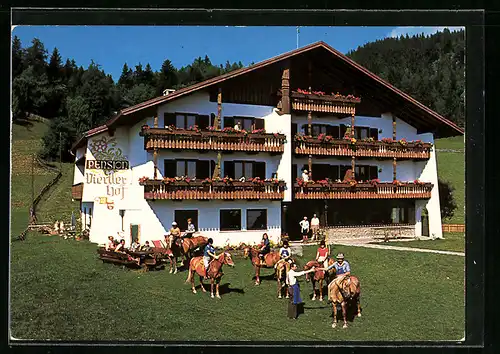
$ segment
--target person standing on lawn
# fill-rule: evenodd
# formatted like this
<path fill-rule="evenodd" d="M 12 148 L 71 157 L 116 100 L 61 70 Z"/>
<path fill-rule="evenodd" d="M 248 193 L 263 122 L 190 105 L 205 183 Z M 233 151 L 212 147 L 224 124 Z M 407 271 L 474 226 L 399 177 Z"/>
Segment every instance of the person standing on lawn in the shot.
<path fill-rule="evenodd" d="M 314 214 L 310 224 L 311 226 L 312 236 L 312 240 L 318 239 L 317 238 L 317 234 L 319 230 L 320 221 L 316 214 Z"/>
<path fill-rule="evenodd" d="M 301 228 L 302 241 L 305 242 L 307 242 L 309 230 L 310 225 L 308 220 L 306 216 L 304 216 L 303 220 L 300 221 L 299 224 Z"/>
<path fill-rule="evenodd" d="M 315 268 L 314 267 L 309 270 L 305 271 L 297 271 L 297 264 L 292 262 L 291 268 L 287 275 L 286 282 L 289 287 L 288 289 L 290 293 L 291 297 L 291 302 L 292 306 L 296 306 L 302 303 L 302 299 L 300 295 L 300 285 L 296 277 L 302 276 L 308 273 L 314 272 Z M 295 313 L 293 318 L 297 318 L 296 307 L 295 308 Z"/>

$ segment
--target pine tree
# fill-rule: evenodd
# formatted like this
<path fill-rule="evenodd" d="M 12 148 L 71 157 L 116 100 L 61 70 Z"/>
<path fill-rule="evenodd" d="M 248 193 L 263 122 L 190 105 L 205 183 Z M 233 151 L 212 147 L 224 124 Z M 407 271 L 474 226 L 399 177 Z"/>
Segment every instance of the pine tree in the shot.
<path fill-rule="evenodd" d="M 63 78 L 62 77 L 62 62 L 61 57 L 57 48 L 54 48 L 54 49 L 50 58 L 50 59 L 47 70 L 48 77 L 50 81 L 58 81 Z"/>
<path fill-rule="evenodd" d="M 45 73 L 46 68 L 47 64 L 46 62 L 47 56 L 47 51 L 42 42 L 37 38 L 33 38 L 31 46 L 26 49 L 26 57 L 25 55 L 26 62 L 26 66 L 32 66 L 37 74 Z"/>
<path fill-rule="evenodd" d="M 125 63 L 122 69 L 122 73 L 118 81 L 118 85 L 124 88 L 129 89 L 134 86 L 133 74 L 133 70 L 128 67 L 127 63 Z"/>
<path fill-rule="evenodd" d="M 156 89 L 156 95 L 162 95 L 163 90 L 174 87 L 178 84 L 179 80 L 178 81 L 177 71 L 170 60 L 166 59 L 163 63 L 160 71 L 158 77 Z"/>
<path fill-rule="evenodd" d="M 16 36 L 14 36 L 12 43 L 12 77 L 13 79 L 19 75 L 24 69 L 24 60 L 25 54 L 23 49 L 21 43 L 20 39 Z"/>

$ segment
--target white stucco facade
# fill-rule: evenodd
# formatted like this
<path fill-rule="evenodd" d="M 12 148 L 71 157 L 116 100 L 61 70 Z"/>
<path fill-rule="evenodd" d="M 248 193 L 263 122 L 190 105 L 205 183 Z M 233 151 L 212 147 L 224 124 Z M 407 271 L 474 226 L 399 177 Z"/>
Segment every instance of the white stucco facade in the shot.
<path fill-rule="evenodd" d="M 153 126 L 155 120 L 152 116 L 130 125 L 117 128 L 111 137 L 107 131 L 88 138 L 87 146 L 76 150 L 75 162 L 84 156 L 88 160 L 127 160 L 130 167 L 107 175 L 103 169 L 89 169 L 83 165 L 75 166 L 74 184 L 84 183 L 81 207 L 82 227 L 90 227 L 90 240 L 97 243 L 104 243 L 109 235 L 116 236 L 119 231 L 123 233 L 127 246 L 131 241 L 130 230 L 132 225 L 139 225 L 140 242 L 162 239 L 168 232 L 177 210 L 196 210 L 198 214 L 197 228 L 198 234 L 213 238 L 216 246 L 227 244 L 258 243 L 265 231 L 275 243 L 280 239 L 282 201 L 261 200 L 257 201 L 212 200 L 208 201 L 186 200 L 181 201 L 163 200 L 150 201 L 144 198 L 144 187 L 139 185 L 139 178 L 146 176 L 152 179 L 154 175 L 153 155 L 144 149 L 144 138 L 139 135 L 142 124 Z M 307 123 L 307 117 L 296 113 L 279 115 L 275 107 L 223 103 L 222 108 L 222 117 L 241 116 L 261 118 L 265 120 L 266 133 L 279 133 L 287 135 L 283 154 L 274 155 L 263 153 L 251 155 L 243 152 L 223 153 L 221 169 L 224 176 L 224 162 L 233 160 L 266 162 L 265 177 L 270 179 L 274 173 L 287 184 L 283 202 L 291 202 L 293 197 L 292 165 L 296 165 L 298 177 L 302 166 L 308 164 L 307 156 L 299 157 L 292 155 L 292 123 L 297 123 L 300 133 L 300 126 Z M 428 208 L 430 236 L 442 237 L 435 150 L 432 149 L 430 160 L 414 161 L 410 160 L 397 162 L 397 178 L 402 181 L 412 181 L 416 179 L 434 184 L 430 200 L 415 200 L 415 234 L 420 235 L 422 209 Z M 164 127 L 164 113 L 187 113 L 205 115 L 217 113 L 217 102 L 209 102 L 209 95 L 205 93 L 196 93 L 157 107 L 159 127 Z M 211 151 L 201 154 L 194 151 L 173 152 L 167 149 L 160 149 L 158 153 L 158 178 L 162 178 L 164 171 L 163 160 L 194 159 L 217 161 L 217 152 Z M 392 115 L 388 113 L 377 117 L 355 116 L 355 125 L 378 128 L 380 138 L 392 138 Z M 220 211 L 226 209 L 241 210 L 241 231 L 220 231 Z M 398 139 L 417 140 L 434 143 L 432 134 L 418 134 L 415 128 L 396 117 Z M 249 209 L 265 209 L 267 213 L 267 227 L 261 230 L 248 230 L 246 216 Z M 392 181 L 393 171 L 392 160 L 363 159 L 362 164 L 378 166 L 380 181 Z M 351 117 L 343 119 L 313 116 L 313 124 L 328 124 L 333 125 L 350 124 Z M 350 159 L 330 158 L 313 159 L 313 164 L 350 165 Z"/>

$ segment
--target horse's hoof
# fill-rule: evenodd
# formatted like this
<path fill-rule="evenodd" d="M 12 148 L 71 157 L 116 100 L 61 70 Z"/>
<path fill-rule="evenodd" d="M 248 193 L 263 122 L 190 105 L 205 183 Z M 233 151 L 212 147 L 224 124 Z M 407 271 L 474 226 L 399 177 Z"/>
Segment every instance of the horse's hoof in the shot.
<path fill-rule="evenodd" d="M 277 297 L 280 299 L 283 297 L 280 295 Z"/>
<path fill-rule="evenodd" d="M 215 296 L 219 299 L 221 299 L 220 295 L 218 294 Z"/>
<path fill-rule="evenodd" d="M 318 300 L 322 302 L 323 300 L 323 298 L 321 298 Z"/>
<path fill-rule="evenodd" d="M 361 317 L 362 316 L 361 313 L 357 313 L 359 314 L 356 316 Z"/>
<path fill-rule="evenodd" d="M 344 328 L 344 329 L 348 327 L 347 323 L 346 325 L 345 323 L 342 328 Z"/>
<path fill-rule="evenodd" d="M 310 300 L 315 301 L 317 299 L 314 297 Z"/>
<path fill-rule="evenodd" d="M 257 286 L 260 284 L 257 282 L 254 284 Z"/>
<path fill-rule="evenodd" d="M 195 290 L 192 291 L 194 295 L 195 294 L 198 292 Z"/>
<path fill-rule="evenodd" d="M 214 296 L 215 295 L 211 294 L 211 298 L 214 298 Z"/>
<path fill-rule="evenodd" d="M 171 270 L 168 272 L 171 274 L 174 272 Z"/>
<path fill-rule="evenodd" d="M 336 323 L 332 323 L 332 328 L 336 328 Z"/>
<path fill-rule="evenodd" d="M 289 296 L 284 297 L 287 299 L 289 299 Z"/>
<path fill-rule="evenodd" d="M 175 270 L 173 274 L 177 274 L 177 270 Z"/>

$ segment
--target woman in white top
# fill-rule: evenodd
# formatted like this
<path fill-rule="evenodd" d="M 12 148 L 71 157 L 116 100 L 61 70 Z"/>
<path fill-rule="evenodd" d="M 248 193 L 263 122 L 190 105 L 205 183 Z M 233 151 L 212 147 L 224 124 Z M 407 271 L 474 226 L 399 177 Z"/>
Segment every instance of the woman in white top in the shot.
<path fill-rule="evenodd" d="M 298 264 L 294 263 L 291 266 L 291 270 L 288 272 L 287 277 L 287 284 L 289 285 L 289 289 L 292 289 L 292 303 L 296 305 L 302 303 L 302 300 L 300 294 L 300 287 L 299 283 L 296 278 L 296 277 L 304 275 L 315 271 L 314 267 L 307 271 L 297 271 L 297 265 Z"/>
<path fill-rule="evenodd" d="M 303 238 L 303 242 L 307 240 L 308 232 L 309 234 L 309 221 L 308 221 L 306 216 L 304 216 L 304 219 L 299 222 L 299 224 L 301 227 L 301 233 Z"/>

